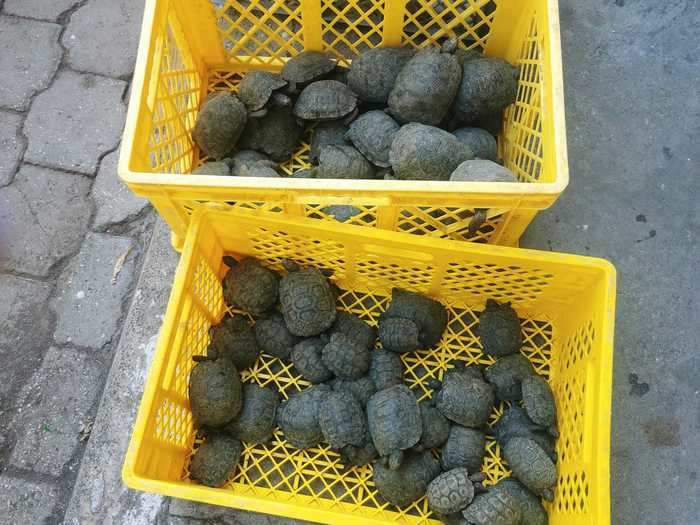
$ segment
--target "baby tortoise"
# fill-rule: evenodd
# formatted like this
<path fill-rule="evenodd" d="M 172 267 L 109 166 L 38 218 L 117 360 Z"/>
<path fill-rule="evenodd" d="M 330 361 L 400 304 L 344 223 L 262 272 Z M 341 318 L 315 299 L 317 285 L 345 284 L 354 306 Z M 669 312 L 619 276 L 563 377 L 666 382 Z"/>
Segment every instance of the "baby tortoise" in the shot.
<path fill-rule="evenodd" d="M 497 362 L 486 368 L 484 373 L 487 381 L 494 385 L 497 398 L 502 401 L 516 401 L 522 399 L 522 392 L 521 385 L 524 378 L 535 374 L 535 370 L 529 360 L 521 354 L 517 353 L 500 358 Z"/>
<path fill-rule="evenodd" d="M 403 364 L 399 355 L 393 352 L 382 350 L 376 350 L 371 353 L 371 362 L 369 372 L 369 376 L 378 390 L 383 390 L 397 384 L 403 384 Z"/>
<path fill-rule="evenodd" d="M 518 181 L 512 171 L 491 160 L 477 159 L 467 160 L 458 165 L 450 176 L 450 181 L 467 182 L 512 182 L 517 183 Z"/>
<path fill-rule="evenodd" d="M 389 160 L 396 178 L 402 180 L 422 180 L 447 181 L 456 168 L 463 162 L 475 158 L 472 150 L 450 133 L 439 128 L 418 123 L 409 123 L 401 127 L 394 137 L 389 153 Z"/>
<path fill-rule="evenodd" d="M 346 312 L 338 312 L 335 320 L 329 331 L 331 333 L 341 333 L 355 340 L 367 349 L 373 349 L 377 336 L 376 328 L 368 324 L 362 319 L 356 315 Z"/>
<path fill-rule="evenodd" d="M 404 385 L 397 385 L 377 392 L 369 400 L 367 404 L 367 413 L 369 429 L 374 444 L 383 461 L 391 470 L 396 470 L 402 462 L 404 450 L 409 449 L 417 444 L 421 436 L 422 430 L 422 424 L 420 412 L 416 398 L 409 388 Z"/>
<path fill-rule="evenodd" d="M 224 425 L 237 416 L 241 409 L 242 402 L 241 398 L 242 394 L 241 382 L 238 371 L 233 363 L 227 359 L 212 359 L 202 356 L 196 356 L 197 362 L 190 373 L 189 384 L 189 401 L 193 417 L 198 426 L 207 426 L 216 427 Z"/>
<path fill-rule="evenodd" d="M 240 457 L 242 448 L 239 440 L 225 434 L 210 432 L 206 441 L 194 452 L 189 468 L 191 478 L 209 487 L 222 487 L 233 475 Z"/>
<path fill-rule="evenodd" d="M 540 495 L 547 501 L 553 501 L 552 489 L 556 483 L 557 477 L 556 466 L 544 450 L 536 442 L 531 439 L 520 437 L 514 437 L 503 447 L 503 455 L 511 468 L 514 477 L 535 494 Z"/>
<path fill-rule="evenodd" d="M 386 168 L 390 166 L 389 153 L 394 138 L 400 127 L 385 111 L 373 110 L 362 114 L 350 124 L 346 137 L 366 158 L 376 166 Z"/>
<path fill-rule="evenodd" d="M 547 454 L 554 463 L 557 459 L 554 438 L 542 428 L 537 425 L 530 419 L 522 408 L 518 406 L 513 406 L 506 409 L 502 415 L 495 424 L 493 428 L 495 438 L 503 449 L 512 438 L 517 437 L 527 438 L 536 442 Z"/>
<path fill-rule="evenodd" d="M 247 116 L 245 105 L 233 93 L 225 92 L 220 92 L 207 97 L 199 112 L 192 135 L 193 139 L 206 155 L 217 160 L 223 159 L 234 150 L 246 124 Z"/>
<path fill-rule="evenodd" d="M 316 178 L 325 179 L 375 179 L 375 171 L 371 163 L 353 146 L 340 144 L 341 145 L 326 145 L 321 148 L 319 158 L 319 165 L 314 170 Z"/>
<path fill-rule="evenodd" d="M 266 154 L 275 161 L 280 162 L 287 161 L 298 147 L 302 130 L 292 112 L 291 107 L 272 108 L 262 118 L 249 119 L 244 132 L 239 140 L 241 147 L 262 152 Z"/>
<path fill-rule="evenodd" d="M 239 314 L 224 317 L 219 324 L 210 328 L 210 343 L 207 349 L 207 356 L 214 359 L 221 357 L 231 360 L 239 371 L 249 368 L 256 362 L 260 352 L 256 341 L 255 334 L 246 317 Z"/>
<path fill-rule="evenodd" d="M 558 437 L 557 424 L 557 416 L 556 405 L 553 393 L 548 383 L 542 376 L 536 375 L 532 375 L 523 379 L 522 384 L 522 393 L 523 405 L 530 419 L 537 424 L 547 429 L 553 437 Z"/>
<path fill-rule="evenodd" d="M 388 105 L 391 113 L 399 122 L 415 122 L 434 126 L 439 124 L 447 114 L 459 87 L 462 73 L 461 68 L 456 58 L 451 53 L 441 53 L 440 48 L 428 47 L 417 52 L 415 56 L 408 60 L 397 76 L 393 87 L 388 98 Z"/>
<path fill-rule="evenodd" d="M 524 486 L 516 480 L 512 478 L 505 478 L 495 484 L 491 490 L 500 491 L 507 493 L 516 500 L 521 510 L 522 518 L 520 525 L 548 525 L 548 516 L 539 498 L 532 493 Z"/>
<path fill-rule="evenodd" d="M 448 438 L 443 447 L 441 453 L 441 463 L 443 470 L 448 470 L 461 467 L 467 468 L 471 472 L 480 472 L 485 455 L 485 450 L 486 442 L 485 435 L 482 431 L 468 428 L 459 425 L 451 424 Z"/>
<path fill-rule="evenodd" d="M 329 54 L 316 51 L 305 51 L 290 58 L 283 67 L 281 71 L 281 77 L 289 83 L 289 88 L 291 92 L 295 92 L 300 88 L 311 82 L 321 79 L 332 72 L 336 68 L 336 63 Z"/>
<path fill-rule="evenodd" d="M 321 80 L 309 84 L 300 94 L 294 106 L 294 114 L 297 118 L 307 121 L 321 121 L 338 120 L 353 115 L 357 110 L 357 96 L 344 84 L 334 80 Z"/>
<path fill-rule="evenodd" d="M 231 167 L 231 175 L 236 176 L 244 176 L 242 171 L 259 165 L 274 169 L 277 167 L 277 163 L 276 163 L 266 155 L 254 150 L 239 150 L 232 155 L 228 161 Z"/>
<path fill-rule="evenodd" d="M 447 440 L 450 433 L 450 423 L 437 409 L 434 405 L 434 401 L 430 400 L 419 403 L 422 426 L 422 431 L 420 440 L 414 448 L 417 450 L 423 450 L 441 447 Z"/>
<path fill-rule="evenodd" d="M 323 213 L 339 222 L 346 222 L 363 213 L 361 209 L 351 205 L 329 205 L 320 209 Z"/>
<path fill-rule="evenodd" d="M 377 389 L 373 382 L 369 376 L 363 376 L 355 380 L 339 378 L 339 377 L 332 380 L 330 384 L 335 391 L 348 393 L 356 398 L 360 403 L 364 407 Z"/>
<path fill-rule="evenodd" d="M 476 158 L 489 160 L 493 161 L 497 161 L 497 142 L 495 137 L 490 133 L 483 129 L 475 127 L 463 127 L 455 130 L 452 133 L 455 137 L 470 148 Z"/>
<path fill-rule="evenodd" d="M 462 515 L 467 525 L 520 525 L 522 517 L 522 512 L 520 506 L 514 498 L 503 491 L 489 490 L 475 496 L 472 502 L 466 509 L 462 511 Z"/>
<path fill-rule="evenodd" d="M 494 387 L 482 379 L 480 372 L 477 376 L 474 372 L 475 368 L 471 370 L 461 367 L 456 367 L 446 371 L 441 387 L 433 396 L 436 406 L 441 413 L 450 420 L 463 426 L 475 428 L 482 428 L 486 425 L 488 418 L 495 403 Z"/>
<path fill-rule="evenodd" d="M 291 272 L 281 279 L 279 293 L 282 314 L 290 332 L 298 336 L 307 337 L 315 336 L 328 329 L 336 318 L 335 296 L 328 280 L 321 271 L 314 267 L 299 268 L 292 263 L 288 265 Z"/>
<path fill-rule="evenodd" d="M 408 48 L 379 47 L 370 49 L 353 60 L 347 78 L 347 84 L 358 96 L 363 101 L 373 103 L 386 104 L 392 89 L 399 73 L 405 65 L 415 54 L 415 50 Z"/>
<path fill-rule="evenodd" d="M 401 318 L 392 318 L 382 319 L 380 318 L 378 334 L 383 347 L 391 352 L 402 353 L 412 352 L 420 348 L 421 344 L 419 338 L 419 329 L 415 322 L 409 319 Z"/>
<path fill-rule="evenodd" d="M 501 59 L 488 57 L 484 57 L 479 59 L 466 61 L 462 66 L 462 73 L 461 78 L 451 111 L 456 122 L 467 124 L 472 124 L 480 118 L 498 111 L 515 102 L 517 94 L 518 69 Z"/>
<path fill-rule="evenodd" d="M 362 466 L 372 463 L 378 456 L 377 451 L 368 433 L 366 434 L 364 444 L 361 446 L 347 446 L 340 450 L 341 460 L 345 465 Z"/>
<path fill-rule="evenodd" d="M 261 351 L 278 358 L 284 360 L 288 359 L 294 347 L 300 339 L 289 331 L 282 314 L 275 312 L 267 318 L 259 319 L 254 326 L 256 340 Z"/>
<path fill-rule="evenodd" d="M 333 372 L 336 376 L 345 379 L 357 379 L 365 375 L 369 369 L 371 357 L 370 352 L 366 347 L 355 339 L 340 332 L 336 332 L 331 335 L 329 343 L 323 348 L 322 355 L 323 362 L 329 370 Z"/>
<path fill-rule="evenodd" d="M 287 81 L 278 74 L 261 70 L 254 70 L 249 72 L 244 76 L 239 85 L 238 94 L 239 99 L 244 103 L 249 112 L 256 112 L 262 110 L 269 102 L 274 92 L 287 86 Z"/>
<path fill-rule="evenodd" d="M 437 301 L 417 293 L 393 288 L 391 302 L 387 310 L 380 315 L 379 322 L 379 337 L 383 347 L 388 350 L 401 353 L 412 351 L 433 346 L 439 342 L 447 325 L 448 317 L 447 311 L 443 305 Z"/>
<path fill-rule="evenodd" d="M 239 176 L 246 177 L 254 177 L 275 178 L 279 178 L 280 174 L 272 167 L 266 165 L 262 163 L 257 163 L 250 166 L 243 166 L 240 170 Z"/>
<path fill-rule="evenodd" d="M 434 478 L 440 474 L 440 464 L 433 456 L 430 451 L 417 452 L 409 451 L 400 466 L 394 471 L 380 462 L 374 464 L 372 479 L 377 490 L 382 497 L 391 504 L 400 507 L 406 507 L 424 496 L 427 486 Z"/>
<path fill-rule="evenodd" d="M 243 388 L 243 402 L 241 411 L 238 416 L 226 425 L 225 430 L 231 435 L 243 441 L 262 444 L 270 442 L 276 422 L 276 415 L 280 400 L 276 390 L 269 387 L 262 387 L 256 384 L 246 384 Z"/>
<path fill-rule="evenodd" d="M 276 305 L 278 297 L 279 283 L 279 276 L 274 272 L 262 266 L 259 261 L 253 258 L 245 258 L 239 261 L 229 256 L 224 256 L 223 261 L 230 268 L 222 282 L 224 302 L 230 306 L 242 308 L 252 315 L 259 316 L 264 314 Z"/>
<path fill-rule="evenodd" d="M 479 324 L 476 329 L 476 333 L 479 337 L 484 353 L 495 356 L 503 356 L 513 354 L 519 351 L 522 345 L 522 335 L 520 321 L 516 311 L 507 303 L 500 304 L 492 299 L 488 299 L 484 310 L 479 317 Z"/>
<path fill-rule="evenodd" d="M 211 161 L 203 164 L 197 168 L 192 171 L 193 174 L 204 175 L 212 175 L 231 176 L 231 169 L 229 165 L 226 161 Z"/>
<path fill-rule="evenodd" d="M 291 353 L 291 360 L 299 374 L 305 379 L 313 383 L 322 383 L 329 380 L 333 377 L 333 373 L 324 365 L 322 358 L 322 351 L 327 342 L 324 338 L 318 337 L 314 337 L 305 339 L 296 344 Z"/>
<path fill-rule="evenodd" d="M 364 411 L 358 400 L 353 396 L 349 396 L 343 393 L 333 391 L 322 397 L 319 407 L 318 419 L 321 432 L 332 449 L 339 450 L 348 450 L 352 447 L 365 447 L 367 435 L 367 423 Z"/>
<path fill-rule="evenodd" d="M 426 494 L 431 511 L 440 516 L 455 514 L 465 509 L 474 498 L 475 492 L 474 485 L 466 468 L 455 468 L 442 473 L 430 482 L 427 488 Z"/>
<path fill-rule="evenodd" d="M 292 395 L 289 399 L 280 405 L 277 412 L 277 422 L 284 435 L 286 441 L 296 448 L 305 449 L 318 445 L 323 437 L 320 429 L 318 417 L 321 400 L 330 394 L 331 388 L 324 384 L 319 384 Z"/>
<path fill-rule="evenodd" d="M 312 130 L 308 161 L 313 164 L 318 164 L 320 157 L 320 152 L 323 147 L 329 145 L 347 145 L 348 143 L 345 137 L 348 129 L 347 125 L 339 121 L 335 121 L 320 122 L 315 125 Z"/>

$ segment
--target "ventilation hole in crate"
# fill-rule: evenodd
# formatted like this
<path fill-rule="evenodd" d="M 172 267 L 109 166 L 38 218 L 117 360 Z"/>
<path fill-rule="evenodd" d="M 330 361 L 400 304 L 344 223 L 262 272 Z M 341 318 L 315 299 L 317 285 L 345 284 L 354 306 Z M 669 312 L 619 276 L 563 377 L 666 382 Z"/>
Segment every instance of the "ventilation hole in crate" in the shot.
<path fill-rule="evenodd" d="M 218 30 L 225 50 L 230 60 L 246 64 L 269 64 L 297 54 L 303 50 L 302 19 L 300 2 L 287 2 L 283 0 L 248 0 L 248 1 L 214 4 Z"/>
<path fill-rule="evenodd" d="M 532 19 L 528 35 L 522 44 L 519 58 L 516 63 L 520 71 L 516 103 L 507 108 L 504 115 L 504 132 L 501 138 L 502 157 L 505 161 L 505 165 L 514 172 L 521 182 L 536 182 L 542 178 L 543 147 L 541 114 L 542 110 L 543 76 L 543 62 L 544 36 L 539 33 L 536 16 Z"/>
<path fill-rule="evenodd" d="M 410 0 L 406 5 L 402 38 L 403 44 L 418 47 L 422 47 L 431 43 L 440 43 L 447 38 L 456 37 L 461 47 L 482 51 L 485 47 L 493 22 L 497 6 L 493 0 L 445 0 L 438 2 L 423 0 Z"/>
<path fill-rule="evenodd" d="M 472 242 L 488 242 L 488 240 L 497 229 L 505 214 L 488 217 L 482 225 L 474 232 L 469 232 L 470 221 L 474 214 L 474 209 L 450 207 L 402 207 L 399 213 L 399 218 L 396 229 L 403 232 L 441 238 L 448 238 L 456 240 L 468 240 Z"/>
<path fill-rule="evenodd" d="M 382 41 L 384 1 L 363 1 L 355 3 L 341 2 L 334 0 L 322 0 L 321 9 L 321 27 L 324 49 L 336 55 L 341 65 L 347 65 L 349 60 L 369 49 L 379 46 Z"/>

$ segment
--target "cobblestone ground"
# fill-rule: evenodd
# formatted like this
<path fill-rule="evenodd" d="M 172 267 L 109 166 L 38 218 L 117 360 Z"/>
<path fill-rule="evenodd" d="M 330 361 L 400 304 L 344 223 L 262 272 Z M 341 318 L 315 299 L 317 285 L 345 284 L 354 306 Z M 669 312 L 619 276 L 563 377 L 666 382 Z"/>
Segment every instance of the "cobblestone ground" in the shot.
<path fill-rule="evenodd" d="M 0 243 L 0 427 L 0 523 L 62 523 L 64 517 L 128 309 L 153 228 L 154 215 L 147 202 L 132 195 L 117 178 L 116 165 L 141 20 L 141 0 L 0 0 Z"/>

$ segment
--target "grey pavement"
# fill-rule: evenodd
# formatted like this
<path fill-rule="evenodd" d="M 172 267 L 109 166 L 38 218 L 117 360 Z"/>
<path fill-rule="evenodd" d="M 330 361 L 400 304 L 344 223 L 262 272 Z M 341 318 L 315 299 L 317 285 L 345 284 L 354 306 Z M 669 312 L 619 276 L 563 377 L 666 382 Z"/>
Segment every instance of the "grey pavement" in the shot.
<path fill-rule="evenodd" d="M 611 471 L 613 524 L 694 524 L 700 521 L 700 484 L 697 477 L 700 470 L 700 288 L 696 276 L 700 254 L 700 112 L 698 28 L 700 24 L 700 4 L 697 0 L 580 2 L 560 1 L 571 184 L 553 208 L 540 214 L 524 236 L 522 246 L 606 257 L 616 265 L 618 272 Z"/>
<path fill-rule="evenodd" d="M 130 194 L 121 184 L 116 173 L 116 157 L 126 111 L 125 101 L 134 63 L 143 2 L 139 0 L 98 1 L 94 0 L 0 0 L 0 243 L 0 421 L 0 524 L 62 523 L 92 429 L 146 251 L 152 237 L 154 216 L 147 202 Z M 129 519 L 117 523 L 144 521 L 132 511 Z"/>
<path fill-rule="evenodd" d="M 176 500 L 126 489 L 121 480 L 121 466 L 169 294 L 177 257 L 170 247 L 168 231 L 144 203 L 122 187 L 116 176 L 116 159 L 140 20 L 140 0 L 38 0 L 0 0 L 0 209 L 0 289 L 7 300 L 0 302 L 0 487 L 0 523 L 276 525 L 293 521 Z M 700 22 L 699 0 L 601 0 L 595 3 L 560 0 L 571 183 L 561 200 L 538 216 L 522 240 L 522 246 L 606 257 L 619 269 L 611 467 L 613 524 L 695 524 L 700 516 L 698 473 L 700 462 L 700 355 L 697 351 L 700 291 L 694 271 L 699 257 L 700 118 L 698 29 Z M 80 379 L 78 386 L 59 381 L 68 376 Z"/>

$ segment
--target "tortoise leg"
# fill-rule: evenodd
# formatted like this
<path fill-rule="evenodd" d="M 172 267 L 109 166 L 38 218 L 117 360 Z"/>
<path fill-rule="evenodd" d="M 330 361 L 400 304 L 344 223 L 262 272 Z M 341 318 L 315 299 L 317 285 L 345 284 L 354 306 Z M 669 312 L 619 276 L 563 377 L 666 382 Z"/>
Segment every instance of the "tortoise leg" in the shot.
<path fill-rule="evenodd" d="M 403 451 L 399 450 L 391 453 L 388 459 L 388 468 L 391 470 L 397 470 L 401 464 L 403 457 Z"/>

